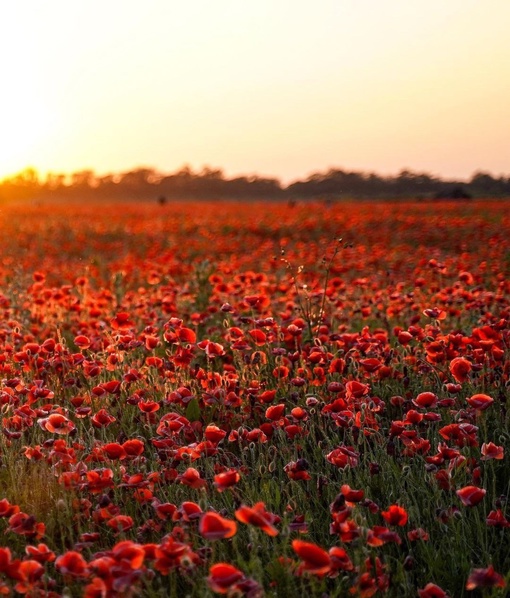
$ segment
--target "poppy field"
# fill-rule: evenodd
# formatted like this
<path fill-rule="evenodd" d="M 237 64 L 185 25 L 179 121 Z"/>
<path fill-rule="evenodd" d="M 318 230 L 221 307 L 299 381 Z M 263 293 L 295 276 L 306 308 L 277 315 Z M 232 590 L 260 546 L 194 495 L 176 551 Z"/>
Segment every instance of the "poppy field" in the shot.
<path fill-rule="evenodd" d="M 463 596 L 506 596 L 510 582 L 510 216 L 505 202 L 353 203 L 190 202 L 140 205 L 129 201 L 107 204 L 21 203 L 0 205 L 1 254 L 0 259 L 0 595 L 113 597 L 316 596 L 455 598 Z"/>

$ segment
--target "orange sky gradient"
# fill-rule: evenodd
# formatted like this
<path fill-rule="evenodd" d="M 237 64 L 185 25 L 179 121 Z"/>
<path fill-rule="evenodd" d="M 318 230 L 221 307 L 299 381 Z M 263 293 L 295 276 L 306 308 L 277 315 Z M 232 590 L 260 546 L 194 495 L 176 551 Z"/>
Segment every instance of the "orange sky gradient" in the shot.
<path fill-rule="evenodd" d="M 259 173 L 289 181 L 332 167 L 396 174 L 402 167 L 450 178 L 468 178 L 477 169 L 510 176 L 510 8 L 509 0 L 186 0 L 105 1 L 20 0 L 0 6 L 2 92 L 0 96 L 0 179 L 32 165 L 43 177 L 47 171 L 68 173 L 89 168 L 100 174 L 125 171 L 140 166 L 152 166 L 167 173 L 187 164 L 196 170 L 206 165 L 223 168 L 227 175 Z"/>

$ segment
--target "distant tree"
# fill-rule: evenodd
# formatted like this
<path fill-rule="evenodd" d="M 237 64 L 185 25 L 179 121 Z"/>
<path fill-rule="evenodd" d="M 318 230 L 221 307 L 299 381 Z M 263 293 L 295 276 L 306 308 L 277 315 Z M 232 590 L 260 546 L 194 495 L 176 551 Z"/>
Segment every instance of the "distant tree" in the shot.
<path fill-rule="evenodd" d="M 31 167 L 28 167 L 16 174 L 7 181 L 11 184 L 26 187 L 35 187 L 39 186 L 39 178 L 37 170 Z"/>
<path fill-rule="evenodd" d="M 44 187 L 50 191 L 54 191 L 59 189 L 65 186 L 65 182 L 67 177 L 65 174 L 60 174 L 48 172 L 44 183 Z"/>
<path fill-rule="evenodd" d="M 35 168 L 29 167 L 14 175 L 3 180 L 1 184 L 2 197 L 9 199 L 23 199 L 36 197 L 40 191 L 41 187 L 38 174 Z"/>
<path fill-rule="evenodd" d="M 208 166 L 204 166 L 198 176 L 207 179 L 224 180 L 223 170 L 219 169 L 212 168 Z"/>
<path fill-rule="evenodd" d="M 108 174 L 98 178 L 99 187 L 100 186 L 107 186 L 118 183 L 118 181 L 117 177 L 113 174 Z"/>
<path fill-rule="evenodd" d="M 83 170 L 73 173 L 71 176 L 71 186 L 75 188 L 88 188 L 97 186 L 97 180 L 93 171 L 94 170 Z"/>
<path fill-rule="evenodd" d="M 107 199 L 118 198 L 129 198 L 141 201 L 154 201 L 154 197 L 159 197 L 159 203 L 165 203 L 160 199 L 243 199 L 284 198 L 291 201 L 301 198 L 322 198 L 328 201 L 340 197 L 381 197 L 448 198 L 461 199 L 473 196 L 510 196 L 510 177 L 495 177 L 486 172 L 475 172 L 469 182 L 446 181 L 427 173 L 404 169 L 394 176 L 381 176 L 375 173 L 370 173 L 331 168 L 324 172 L 314 172 L 304 180 L 297 180 L 283 188 L 278 178 L 264 177 L 255 174 L 226 178 L 221 169 L 205 166 L 195 173 L 187 164 L 173 173 L 164 175 L 151 168 L 141 167 L 118 174 L 108 174 L 98 178 L 91 169 L 79 171 L 69 175 L 49 173 L 42 183 L 35 168 L 28 168 L 0 182 L 0 197 L 7 199 L 35 198 L 52 194 L 69 199 L 76 196 L 83 200 L 94 197 Z"/>
<path fill-rule="evenodd" d="M 473 175 L 468 186 L 478 195 L 485 196 L 497 196 L 508 195 L 510 192 L 510 179 L 506 179 L 503 177 L 495 178 L 487 172 L 476 171 Z"/>
<path fill-rule="evenodd" d="M 153 168 L 138 168 L 137 169 L 126 172 L 122 174 L 119 183 L 128 187 L 142 187 L 146 185 L 151 185 L 156 183 L 161 177 Z"/>

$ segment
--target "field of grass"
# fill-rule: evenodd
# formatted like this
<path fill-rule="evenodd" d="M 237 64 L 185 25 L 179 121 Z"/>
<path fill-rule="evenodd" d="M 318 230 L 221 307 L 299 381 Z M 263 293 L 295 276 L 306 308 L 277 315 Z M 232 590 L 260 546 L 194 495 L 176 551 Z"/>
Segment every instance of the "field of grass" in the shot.
<path fill-rule="evenodd" d="M 18 204 L 0 208 L 0 403 L 2 412 L 0 449 L 0 594 L 34 596 L 147 597 L 273 596 L 458 598 L 464 596 L 505 596 L 510 583 L 510 216 L 506 202 L 289 204 L 183 203 L 138 206 L 128 202 L 108 205 Z"/>

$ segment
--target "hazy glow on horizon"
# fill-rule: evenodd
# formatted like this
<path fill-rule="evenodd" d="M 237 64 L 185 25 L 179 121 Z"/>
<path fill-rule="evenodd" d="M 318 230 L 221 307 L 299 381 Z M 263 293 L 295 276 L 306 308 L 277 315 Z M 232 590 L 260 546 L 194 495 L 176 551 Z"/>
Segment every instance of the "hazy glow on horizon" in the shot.
<path fill-rule="evenodd" d="M 0 97 L 0 178 L 32 165 L 40 172 L 70 172 L 91 168 L 100 174 L 125 171 L 143 164 L 168 173 L 188 163 L 194 170 L 206 165 L 223 168 L 227 175 L 256 173 L 277 176 L 286 182 L 331 167 L 396 174 L 403 167 L 448 177 L 467 178 L 477 169 L 510 176 L 510 2 L 506 0 L 245 0 L 173 0 L 119 1 L 19 0 L 0 7 L 2 93 Z"/>

